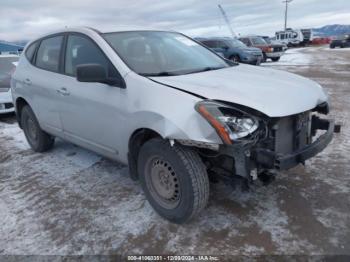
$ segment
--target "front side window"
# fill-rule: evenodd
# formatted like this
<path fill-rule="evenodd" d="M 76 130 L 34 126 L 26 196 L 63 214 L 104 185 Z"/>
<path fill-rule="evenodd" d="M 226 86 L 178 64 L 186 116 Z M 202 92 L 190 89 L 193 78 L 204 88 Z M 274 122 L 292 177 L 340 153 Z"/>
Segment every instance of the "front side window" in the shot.
<path fill-rule="evenodd" d="M 127 65 L 134 71 L 139 74 L 147 76 L 159 76 L 178 75 L 218 69 L 229 66 L 223 59 L 196 42 L 180 34 L 171 32 L 149 31 L 134 31 L 130 32 L 120 32 L 101 34 Z"/>
<path fill-rule="evenodd" d="M 66 51 L 65 58 L 65 73 L 69 75 L 76 76 L 76 66 L 84 64 L 98 64 L 104 67 L 108 73 L 108 77 L 114 77 L 118 76 L 116 71 L 114 67 L 112 66 L 110 62 L 102 52 L 92 40 L 86 37 L 78 35 L 70 35 L 68 38 Z"/>
<path fill-rule="evenodd" d="M 36 62 L 36 66 L 43 69 L 55 72 L 58 72 L 59 68 L 59 61 L 61 46 L 63 38 L 63 36 L 56 36 L 54 37 L 53 37 L 42 40 L 39 48 L 37 53 Z"/>

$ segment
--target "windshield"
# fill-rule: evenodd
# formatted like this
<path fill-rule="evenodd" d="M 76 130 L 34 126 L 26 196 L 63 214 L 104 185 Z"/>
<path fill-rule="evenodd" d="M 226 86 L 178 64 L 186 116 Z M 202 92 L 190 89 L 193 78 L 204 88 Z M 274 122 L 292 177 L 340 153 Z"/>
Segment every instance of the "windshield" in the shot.
<path fill-rule="evenodd" d="M 270 39 L 266 37 L 266 39 L 264 36 L 263 40 L 268 44 L 271 44 L 271 40 Z"/>
<path fill-rule="evenodd" d="M 226 40 L 226 42 L 227 42 L 229 46 L 236 47 L 245 48 L 247 47 L 244 43 L 237 39 L 234 39 L 230 40 Z"/>
<path fill-rule="evenodd" d="M 124 32 L 106 33 L 102 35 L 127 65 L 134 71 L 139 74 L 147 76 L 162 76 L 186 74 L 223 68 L 229 66 L 224 60 L 212 52 L 188 38 L 178 33 L 155 31 L 132 31 L 130 32 Z"/>
<path fill-rule="evenodd" d="M 254 46 L 255 45 L 266 45 L 266 42 L 260 37 L 253 37 L 255 38 L 251 38 L 251 40 Z"/>

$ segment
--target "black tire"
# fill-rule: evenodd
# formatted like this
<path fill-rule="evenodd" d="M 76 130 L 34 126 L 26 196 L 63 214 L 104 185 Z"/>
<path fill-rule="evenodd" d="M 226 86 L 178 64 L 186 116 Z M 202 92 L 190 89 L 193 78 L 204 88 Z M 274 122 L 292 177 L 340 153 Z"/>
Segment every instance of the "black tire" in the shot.
<path fill-rule="evenodd" d="M 28 106 L 24 106 L 21 112 L 21 125 L 22 127 L 27 140 L 32 149 L 36 152 L 44 152 L 52 148 L 54 144 L 54 138 L 45 132 L 41 129 L 36 117 L 30 106 L 26 105 Z"/>
<path fill-rule="evenodd" d="M 168 220 L 174 223 L 181 224 L 187 222 L 196 215 L 206 206 L 209 196 L 209 178 L 204 164 L 196 152 L 189 148 L 184 147 L 178 144 L 170 145 L 169 141 L 158 138 L 154 138 L 146 142 L 142 147 L 139 153 L 138 162 L 138 170 L 142 187 L 149 202 L 159 215 Z"/>
<path fill-rule="evenodd" d="M 263 53 L 263 57 L 262 62 L 266 62 L 267 60 L 267 58 L 266 53 Z"/>
<path fill-rule="evenodd" d="M 274 62 L 276 62 L 280 60 L 280 57 L 275 57 L 270 59 Z"/>
<path fill-rule="evenodd" d="M 241 61 L 239 56 L 237 55 L 232 55 L 230 58 L 230 60 L 236 63 L 240 63 Z"/>
<path fill-rule="evenodd" d="M 330 45 L 330 48 L 333 49 L 336 47 L 334 45 Z"/>

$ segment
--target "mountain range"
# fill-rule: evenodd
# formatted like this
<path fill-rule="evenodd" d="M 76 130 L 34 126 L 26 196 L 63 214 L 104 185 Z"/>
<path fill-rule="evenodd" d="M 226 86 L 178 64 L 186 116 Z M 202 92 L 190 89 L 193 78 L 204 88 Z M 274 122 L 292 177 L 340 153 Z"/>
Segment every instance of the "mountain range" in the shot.
<path fill-rule="evenodd" d="M 313 28 L 313 34 L 319 36 L 335 36 L 345 34 L 347 33 L 350 34 L 350 25 L 345 25 L 336 24 L 332 25 L 328 25 L 318 28 Z"/>

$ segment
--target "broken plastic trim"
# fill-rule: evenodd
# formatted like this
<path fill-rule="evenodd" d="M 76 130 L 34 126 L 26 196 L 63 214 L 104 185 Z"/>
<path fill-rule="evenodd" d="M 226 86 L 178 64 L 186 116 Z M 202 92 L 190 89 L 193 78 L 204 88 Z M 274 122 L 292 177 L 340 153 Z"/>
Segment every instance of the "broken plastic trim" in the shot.
<path fill-rule="evenodd" d="M 217 151 L 219 150 L 219 146 L 218 144 L 203 142 L 199 141 L 189 140 L 177 139 L 176 141 L 185 146 L 195 147 L 200 148 L 207 149 L 215 151 Z"/>

